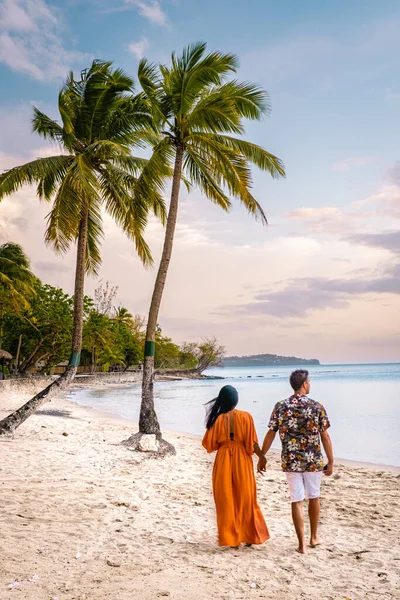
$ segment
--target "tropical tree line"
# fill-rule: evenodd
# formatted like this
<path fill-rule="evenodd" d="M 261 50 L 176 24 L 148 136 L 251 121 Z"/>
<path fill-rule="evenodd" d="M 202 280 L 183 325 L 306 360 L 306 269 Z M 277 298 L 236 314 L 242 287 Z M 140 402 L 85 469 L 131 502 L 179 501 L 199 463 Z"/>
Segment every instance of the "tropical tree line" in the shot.
<path fill-rule="evenodd" d="M 51 373 L 55 367 L 69 358 L 73 321 L 74 299 L 59 288 L 41 282 L 30 270 L 29 261 L 18 244 L 8 243 L 0 246 L 0 287 L 1 291 L 0 326 L 0 348 L 6 349 L 14 358 L 7 362 L 7 374 L 27 375 L 34 373 Z M 128 309 L 116 303 L 118 288 L 101 281 L 94 292 L 93 298 L 89 296 L 84 297 L 82 346 L 80 366 L 89 372 L 116 370 L 125 371 L 131 367 L 137 367 L 143 362 L 146 323 L 145 318 L 137 314 L 132 315 Z M 156 334 L 156 355 L 155 368 L 160 369 L 170 369 L 200 373 L 221 361 L 224 349 L 214 338 L 203 340 L 199 343 L 187 342 L 179 345 L 163 334 L 159 325 Z"/>
<path fill-rule="evenodd" d="M 190 190 L 195 186 L 212 202 L 227 212 L 236 198 L 249 213 L 266 223 L 264 211 L 252 192 L 251 164 L 277 178 L 285 175 L 282 162 L 264 148 L 245 139 L 244 120 L 261 120 L 270 110 L 268 94 L 256 85 L 236 79 L 238 60 L 234 54 L 218 52 L 207 53 L 205 43 L 197 43 L 184 49 L 180 55 L 172 53 L 170 65 L 154 64 L 142 59 L 136 77 L 140 87 L 136 90 L 134 80 L 109 62 L 96 60 L 77 77 L 70 73 L 60 91 L 58 99 L 59 121 L 52 119 L 35 107 L 33 118 L 33 130 L 60 148 L 60 155 L 38 159 L 12 169 L 0 175 L 0 200 L 25 185 L 35 185 L 39 200 L 51 203 L 45 240 L 58 253 L 66 252 L 75 244 L 76 261 L 71 352 L 66 373 L 0 424 L 0 433 L 12 430 L 55 393 L 72 381 L 81 360 L 85 311 L 84 283 L 86 274 L 96 274 L 101 262 L 100 245 L 103 234 L 102 215 L 108 213 L 133 242 L 136 251 L 145 266 L 152 266 L 151 252 L 144 238 L 148 217 L 152 212 L 165 226 L 164 244 L 147 318 L 144 344 L 142 394 L 138 436 L 132 436 L 131 443 L 136 444 L 142 434 L 156 434 L 161 441 L 161 432 L 154 405 L 154 372 L 157 362 L 158 317 L 171 258 L 182 182 Z M 172 182 L 168 210 L 163 196 L 168 182 Z M 146 149 L 148 158 L 137 157 L 137 150 Z"/>

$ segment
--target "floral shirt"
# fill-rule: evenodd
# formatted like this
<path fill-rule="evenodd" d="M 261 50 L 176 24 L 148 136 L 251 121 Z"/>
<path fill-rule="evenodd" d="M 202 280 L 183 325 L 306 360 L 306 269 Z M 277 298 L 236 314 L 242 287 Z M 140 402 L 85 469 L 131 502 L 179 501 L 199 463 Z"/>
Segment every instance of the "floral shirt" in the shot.
<path fill-rule="evenodd" d="M 283 471 L 295 472 L 320 471 L 323 469 L 323 459 L 321 448 L 320 433 L 326 430 L 330 425 L 329 419 L 323 406 L 305 395 L 291 397 L 278 402 L 274 408 L 269 421 L 269 428 L 275 431 L 279 431 L 282 447 L 281 463 Z"/>

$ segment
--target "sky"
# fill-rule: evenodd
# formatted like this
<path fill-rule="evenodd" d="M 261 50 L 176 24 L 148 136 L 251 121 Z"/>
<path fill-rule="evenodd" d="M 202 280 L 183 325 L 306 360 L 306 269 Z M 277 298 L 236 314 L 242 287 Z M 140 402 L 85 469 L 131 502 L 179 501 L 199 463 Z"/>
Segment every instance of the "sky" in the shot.
<path fill-rule="evenodd" d="M 283 159 L 288 177 L 276 181 L 253 168 L 254 194 L 268 215 L 269 226 L 263 227 L 236 204 L 228 215 L 194 189 L 190 194 L 182 187 L 176 241 L 159 319 L 164 333 L 180 343 L 215 335 L 230 355 L 272 353 L 320 359 L 322 363 L 400 362 L 400 130 L 400 85 L 398 62 L 400 47 L 400 6 L 397 0 L 330 1 L 326 0 L 289 0 L 279 3 L 266 0 L 103 0 L 0 0 L 0 171 L 59 151 L 30 131 L 33 105 L 57 119 L 57 93 L 70 68 L 78 73 L 95 58 L 111 60 L 134 76 L 141 57 L 168 64 L 171 52 L 197 41 L 206 41 L 209 49 L 236 53 L 240 59 L 239 79 L 254 81 L 269 92 L 272 110 L 267 119 L 246 125 L 246 137 Z M 25 188 L 0 203 L 0 242 L 19 242 L 31 259 L 33 271 L 44 281 L 73 292 L 74 251 L 61 258 L 43 243 L 48 205 L 40 204 L 33 189 Z M 132 312 L 146 315 L 156 271 L 143 269 L 131 244 L 106 216 L 100 278 L 118 287 L 118 300 Z M 163 229 L 152 220 L 145 235 L 157 264 L 162 249 Z M 99 281 L 88 278 L 86 291 L 91 294 Z"/>

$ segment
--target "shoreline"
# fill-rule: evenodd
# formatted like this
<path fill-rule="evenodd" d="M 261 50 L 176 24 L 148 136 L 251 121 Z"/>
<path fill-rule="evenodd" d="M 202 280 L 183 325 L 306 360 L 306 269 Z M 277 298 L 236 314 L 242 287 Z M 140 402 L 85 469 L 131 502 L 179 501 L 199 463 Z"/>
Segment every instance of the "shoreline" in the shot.
<path fill-rule="evenodd" d="M 136 387 L 140 386 L 137 376 L 141 373 L 133 371 L 124 373 L 128 380 L 112 381 L 113 377 L 120 377 L 121 373 L 105 374 L 95 381 L 96 375 L 85 375 L 77 377 L 72 384 L 57 397 L 62 398 L 76 407 L 88 410 L 120 423 L 129 424 L 134 428 L 138 426 L 136 421 L 127 417 L 123 417 L 111 411 L 105 411 L 92 407 L 84 405 L 67 398 L 72 393 L 84 390 L 96 390 L 122 388 L 129 386 Z M 33 394 L 47 385 L 50 378 L 32 378 L 10 379 L 0 383 L 0 403 L 2 393 L 13 391 L 20 396 L 26 394 Z M 400 466 L 382 463 L 378 463 L 335 457 L 335 464 L 361 469 L 366 469 L 376 471 L 384 471 L 400 475 Z M 184 436 L 190 439 L 202 439 L 202 434 L 192 434 L 187 432 L 165 429 L 164 433 L 168 435 Z M 156 383 L 166 383 L 176 381 L 193 379 L 192 377 L 170 378 L 159 374 Z M 280 450 L 271 447 L 269 454 L 279 458 Z M 221 379 L 217 377 L 200 376 L 195 379 Z M 16 390 L 12 390 L 15 385 Z"/>
<path fill-rule="evenodd" d="M 400 474 L 400 466 L 377 463 L 373 463 L 368 461 L 360 461 L 338 457 L 335 457 L 335 464 L 338 464 L 350 467 L 378 471 L 385 471 L 397 474 Z M 138 426 L 136 421 L 127 417 L 123 417 L 111 411 L 103 411 L 90 406 L 83 405 L 71 399 L 67 399 L 68 390 L 66 390 L 65 400 L 70 403 L 81 408 L 85 408 L 99 413 L 117 422 L 123 422 L 127 424 L 131 424 L 136 427 Z M 74 383 L 71 387 L 69 391 L 78 391 L 84 389 L 100 390 L 106 387 L 110 389 L 117 387 L 126 387 L 127 385 L 140 386 L 140 382 L 134 383 L 119 384 L 107 383 L 97 386 L 78 385 L 80 383 Z M 193 439 L 202 440 L 202 434 L 194 434 L 182 431 L 166 429 L 162 431 L 167 435 L 184 436 Z M 280 456 L 280 450 L 275 448 L 271 448 L 268 455 Z M 163 383 L 164 380 L 157 380 Z"/>

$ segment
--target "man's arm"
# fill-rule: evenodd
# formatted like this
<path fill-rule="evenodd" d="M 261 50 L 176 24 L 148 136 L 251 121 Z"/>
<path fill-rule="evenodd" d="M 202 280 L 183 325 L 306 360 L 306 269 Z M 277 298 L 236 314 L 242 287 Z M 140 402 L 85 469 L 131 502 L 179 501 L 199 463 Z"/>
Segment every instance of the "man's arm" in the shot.
<path fill-rule="evenodd" d="M 265 455 L 269 450 L 275 438 L 276 434 L 276 433 L 273 429 L 269 429 L 264 439 L 264 441 L 262 447 L 262 453 Z"/>
<path fill-rule="evenodd" d="M 334 462 L 333 449 L 332 442 L 327 429 L 321 433 L 321 439 L 328 461 L 327 469 L 323 471 L 325 475 L 328 476 L 332 475 Z"/>

